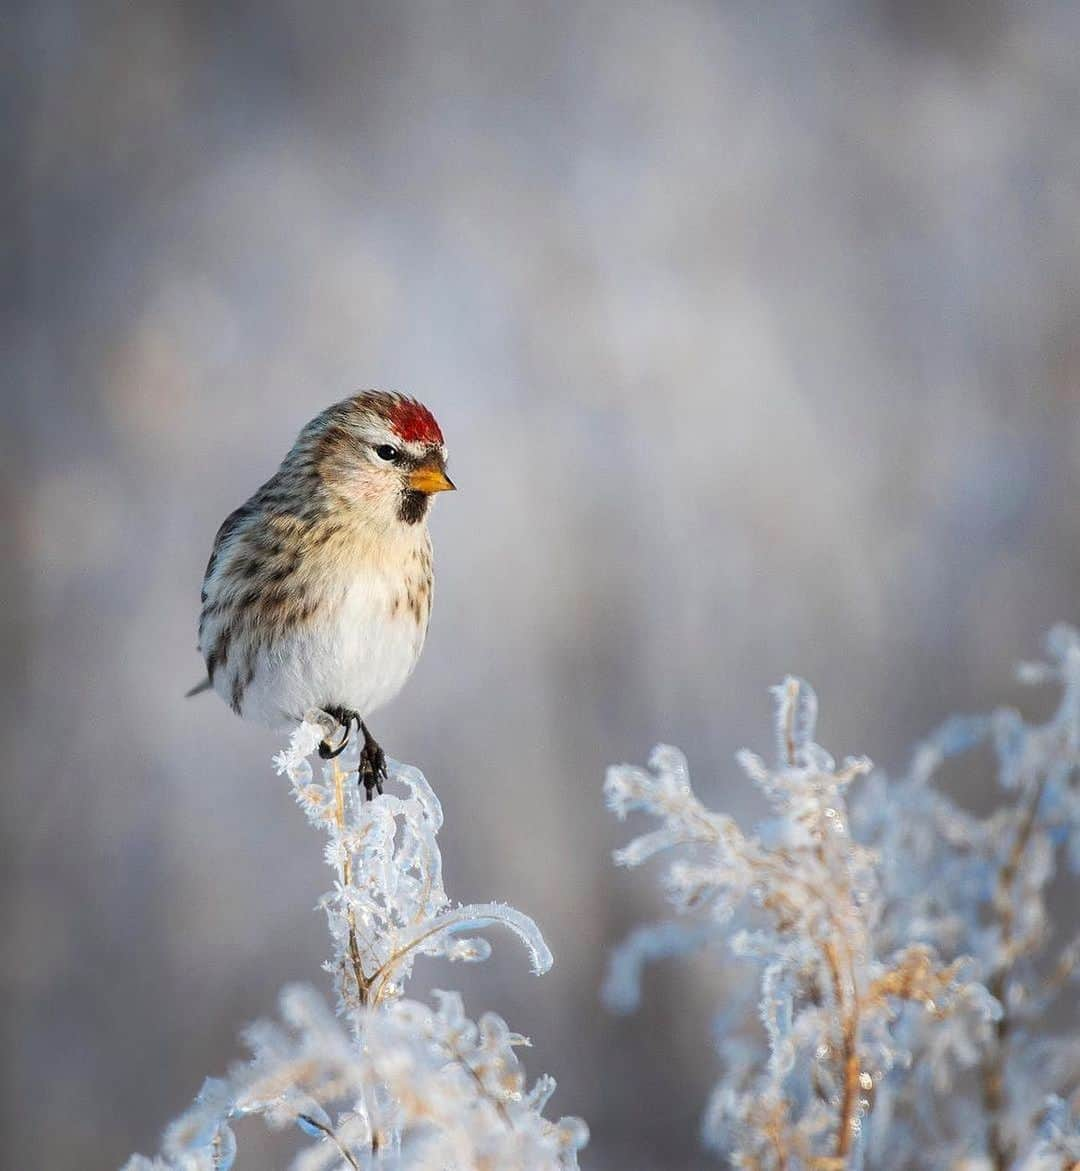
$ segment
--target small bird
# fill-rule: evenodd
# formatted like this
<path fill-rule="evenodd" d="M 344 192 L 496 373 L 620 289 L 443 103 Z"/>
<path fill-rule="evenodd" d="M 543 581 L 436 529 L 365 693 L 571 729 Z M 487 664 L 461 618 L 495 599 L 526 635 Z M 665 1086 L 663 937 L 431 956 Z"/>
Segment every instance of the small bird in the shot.
<path fill-rule="evenodd" d="M 208 675 L 189 695 L 213 688 L 240 716 L 274 727 L 289 726 L 314 709 L 326 714 L 327 736 L 318 748 L 323 759 L 339 755 L 349 743 L 353 722 L 362 738 L 359 773 L 369 801 L 386 780 L 386 757 L 363 721 L 395 696 L 413 671 L 425 641 L 433 592 L 432 548 L 426 520 L 432 495 L 455 487 L 447 475 L 444 435 L 431 412 L 414 398 L 370 389 L 329 407 L 305 426 L 275 475 L 226 518 L 217 534 L 204 578 L 198 644 Z M 337 724 L 344 730 L 336 746 L 329 738 Z"/>

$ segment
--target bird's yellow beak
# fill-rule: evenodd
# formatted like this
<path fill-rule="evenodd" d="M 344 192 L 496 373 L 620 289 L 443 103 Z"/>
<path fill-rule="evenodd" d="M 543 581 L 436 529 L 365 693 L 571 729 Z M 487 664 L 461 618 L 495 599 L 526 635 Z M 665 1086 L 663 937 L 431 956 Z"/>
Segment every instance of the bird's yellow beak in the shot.
<path fill-rule="evenodd" d="M 413 490 L 428 494 L 455 490 L 455 486 L 442 469 L 435 464 L 426 464 L 413 470 L 408 477 L 409 487 Z"/>

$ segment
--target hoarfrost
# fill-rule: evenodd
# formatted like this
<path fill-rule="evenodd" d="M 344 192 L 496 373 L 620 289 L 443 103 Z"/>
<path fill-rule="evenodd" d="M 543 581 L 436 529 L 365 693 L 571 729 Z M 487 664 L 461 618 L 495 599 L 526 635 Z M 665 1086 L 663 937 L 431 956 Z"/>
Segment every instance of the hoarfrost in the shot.
<path fill-rule="evenodd" d="M 907 776 L 892 782 L 856 756 L 840 765 L 814 741 L 817 699 L 807 683 L 790 677 L 773 690 L 776 706 L 776 764 L 742 751 L 737 762 L 769 803 L 772 816 L 752 833 L 702 805 L 693 791 L 685 758 L 671 746 L 655 749 L 646 770 L 626 765 L 610 768 L 604 785 L 608 804 L 620 819 L 639 811 L 660 823 L 614 853 L 617 864 L 634 867 L 674 848 L 660 880 L 679 918 L 636 930 L 613 956 L 604 995 L 620 1011 L 639 1002 L 641 969 L 648 961 L 727 943 L 738 958 L 756 966 L 764 1053 L 729 1018 L 718 1032 L 727 1070 L 709 1098 L 703 1125 L 704 1140 L 738 1166 L 766 1171 L 874 1166 L 1029 1171 L 1074 1167 L 1080 1151 L 1080 1046 L 1073 1035 L 1050 1036 L 1040 1029 L 1045 1013 L 1076 979 L 1080 939 L 1053 948 L 1045 891 L 1060 861 L 1080 866 L 1080 793 L 1076 780 L 1080 735 L 1080 635 L 1062 625 L 1047 639 L 1047 662 L 1023 668 L 1022 679 L 1061 686 L 1059 710 L 1046 725 L 1029 725 L 1014 711 L 950 719 L 915 752 Z M 943 761 L 988 743 L 996 756 L 1002 804 L 985 819 L 964 811 L 934 785 Z"/>
<path fill-rule="evenodd" d="M 556 1086 L 547 1076 L 529 1086 L 515 1050 L 529 1043 L 491 1012 L 471 1021 L 458 993 L 436 992 L 434 1008 L 403 996 L 417 955 L 477 963 L 490 955 L 490 944 L 474 932 L 504 926 L 523 942 L 535 973 L 548 971 L 553 959 L 535 922 L 520 912 L 499 902 L 454 907 L 445 892 L 437 837 L 443 814 L 435 794 L 419 770 L 391 762 L 390 776 L 405 792 L 364 801 L 355 782 L 355 749 L 324 765 L 317 778 L 308 759 L 326 732 L 316 720 L 304 720 L 274 762 L 277 772 L 289 776 L 295 798 L 311 823 L 326 834 L 325 858 L 335 875 L 334 887 L 319 901 L 329 924 L 334 953 L 326 966 L 334 975 L 339 999 L 336 1015 L 312 988 L 296 986 L 282 993 L 280 1021 L 259 1021 L 245 1032 L 252 1060 L 235 1065 L 225 1078 L 207 1080 L 191 1108 L 166 1129 L 160 1159 L 132 1158 L 123 1171 L 227 1171 L 236 1155 L 235 1122 L 256 1114 L 273 1126 L 294 1126 L 313 1143 L 296 1155 L 293 1171 L 329 1171 L 344 1168 L 432 1169 L 519 1168 L 523 1171 L 570 1171 L 589 1134 L 579 1118 L 546 1119 L 542 1113 Z"/>

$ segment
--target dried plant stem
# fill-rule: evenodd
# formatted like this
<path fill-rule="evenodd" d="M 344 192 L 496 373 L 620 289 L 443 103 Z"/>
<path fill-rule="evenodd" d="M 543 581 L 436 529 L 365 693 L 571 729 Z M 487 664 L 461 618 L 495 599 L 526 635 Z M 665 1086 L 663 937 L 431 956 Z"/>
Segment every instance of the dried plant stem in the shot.
<path fill-rule="evenodd" d="M 488 1089 L 479 1073 L 471 1063 L 464 1056 L 455 1050 L 453 1054 L 454 1059 L 471 1075 L 477 1086 L 486 1099 L 492 1103 L 507 1129 L 512 1131 L 514 1127 L 513 1121 L 506 1107 L 505 1103 L 491 1093 Z"/>
<path fill-rule="evenodd" d="M 350 1151 L 341 1142 L 334 1130 L 309 1115 L 300 1115 L 305 1123 L 323 1133 L 337 1148 L 347 1163 L 356 1171 L 360 1171 L 359 1165 Z"/>
<path fill-rule="evenodd" d="M 845 1159 L 850 1152 L 853 1133 L 854 1114 L 857 1104 L 861 1070 L 857 1048 L 859 1021 L 858 1005 L 854 987 L 850 988 L 850 995 L 846 992 L 841 972 L 841 966 L 836 946 L 832 941 L 827 941 L 823 948 L 842 1022 L 841 1031 L 842 1040 L 841 1047 L 842 1089 L 836 1143 L 836 1157 Z"/>
<path fill-rule="evenodd" d="M 861 1075 L 861 1066 L 858 1055 L 859 999 L 850 949 L 845 946 L 845 964 L 841 963 L 837 941 L 844 937 L 831 913 L 826 914 L 835 937 L 826 940 L 822 948 L 841 1022 L 841 1069 L 842 1087 L 837 1126 L 835 1158 L 844 1161 L 850 1154 L 853 1139 L 855 1113 L 857 1109 Z M 786 716 L 783 729 L 784 754 L 789 768 L 797 765 L 798 740 L 795 725 L 795 717 L 799 686 L 795 680 L 788 680 L 786 687 Z M 828 870 L 824 846 L 819 845 L 816 853 L 824 871 Z M 845 966 L 850 974 L 850 986 L 845 985 L 842 970 Z M 851 890 L 845 890 L 842 897 L 851 899 Z"/>
<path fill-rule="evenodd" d="M 774 1118 L 767 1128 L 767 1132 L 775 1153 L 776 1161 L 776 1171 L 787 1171 L 789 1164 L 787 1149 L 784 1142 L 786 1129 L 782 1121 Z"/>
<path fill-rule="evenodd" d="M 1005 1073 L 1011 1024 L 1007 1005 L 1008 978 L 1015 959 L 1014 950 L 1015 909 L 1012 889 L 1023 862 L 1035 828 L 1038 811 L 1046 781 L 1044 777 L 1029 787 L 1024 804 L 1019 812 L 1017 832 L 1008 857 L 998 874 L 993 903 L 1000 927 L 1003 962 L 988 983 L 989 990 L 1001 1006 L 1001 1014 L 995 1025 L 995 1041 L 983 1071 L 982 1085 L 984 1103 L 989 1123 L 989 1149 L 995 1171 L 1006 1171 L 1012 1159 L 1011 1146 L 1006 1137 L 1002 1123 L 1005 1100 Z"/>
<path fill-rule="evenodd" d="M 363 971 L 354 912 L 350 909 L 347 913 L 349 954 L 359 1003 L 363 1008 L 368 1005 L 371 983 Z M 335 796 L 335 817 L 340 831 L 344 832 L 346 828 L 345 787 L 347 774 L 334 759 L 332 770 Z M 340 876 L 343 886 L 348 887 L 352 886 L 352 867 L 350 855 L 346 850 L 340 869 Z"/>
<path fill-rule="evenodd" d="M 220 1134 L 214 1136 L 212 1144 L 212 1159 L 214 1168 L 216 1169 L 226 1164 L 223 1157 L 222 1140 Z"/>
<path fill-rule="evenodd" d="M 364 973 L 360 952 L 354 911 L 350 908 L 347 912 L 349 957 L 356 986 L 357 999 L 360 1007 L 368 1007 L 370 1000 L 371 982 Z M 346 830 L 345 786 L 348 775 L 335 758 L 331 764 L 335 798 L 335 817 L 340 833 Z M 371 1136 L 370 1150 L 373 1156 L 378 1158 L 382 1145 L 375 1123 L 374 1114 L 364 1092 L 363 1097 L 363 1107 L 368 1119 Z M 343 886 L 350 887 L 353 879 L 351 857 L 348 851 L 344 851 L 340 871 L 340 878 Z M 351 1165 L 357 1167 L 351 1156 L 343 1150 Z"/>

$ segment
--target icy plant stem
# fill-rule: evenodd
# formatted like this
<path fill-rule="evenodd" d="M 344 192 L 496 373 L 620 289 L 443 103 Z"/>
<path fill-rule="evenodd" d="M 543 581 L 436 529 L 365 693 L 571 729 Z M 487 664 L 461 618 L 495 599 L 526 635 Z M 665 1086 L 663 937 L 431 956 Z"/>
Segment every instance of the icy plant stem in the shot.
<path fill-rule="evenodd" d="M 352 966 L 359 1004 L 362 1008 L 368 1006 L 370 983 L 364 973 L 361 960 L 354 912 L 351 908 L 347 913 L 350 961 Z M 340 766 L 336 758 L 332 762 L 332 772 L 335 796 L 335 815 L 339 832 L 344 833 L 346 829 L 345 785 L 347 774 Z M 352 867 L 350 855 L 346 850 L 340 870 L 340 878 L 344 887 L 352 886 Z"/>
<path fill-rule="evenodd" d="M 861 1066 L 858 1058 L 859 1004 L 850 950 L 845 944 L 843 962 L 838 941 L 843 940 L 843 933 L 833 914 L 826 907 L 826 917 L 834 934 L 821 945 L 821 953 L 827 967 L 837 1009 L 841 1017 L 841 1067 L 843 1087 L 837 1122 L 836 1156 L 843 1159 L 849 1154 L 853 1135 L 853 1122 L 858 1100 Z M 785 879 L 792 887 L 802 887 L 810 898 L 816 894 L 809 885 L 800 883 L 797 878 L 785 875 Z M 849 983 L 845 983 L 842 972 L 845 965 L 850 973 Z M 762 862 L 771 868 L 769 859 L 763 857 Z"/>
<path fill-rule="evenodd" d="M 305 1124 L 321 1132 L 335 1145 L 345 1161 L 356 1171 L 360 1171 L 359 1165 L 352 1154 L 340 1141 L 336 1133 L 329 1127 L 309 1115 L 302 1115 Z"/>
<path fill-rule="evenodd" d="M 850 997 L 846 993 L 836 944 L 832 941 L 826 941 L 823 950 L 829 970 L 837 1005 L 842 1021 L 842 1041 L 841 1058 L 843 1086 L 839 1111 L 836 1145 L 836 1157 L 845 1159 L 850 1150 L 852 1131 L 852 1118 L 856 1102 L 860 1069 L 857 1052 L 858 1012 L 853 993 Z"/>
<path fill-rule="evenodd" d="M 479 1073 L 463 1054 L 458 1053 L 455 1048 L 453 1055 L 455 1059 L 471 1076 L 477 1087 L 479 1093 L 492 1103 L 501 1120 L 508 1130 L 512 1131 L 515 1127 L 504 1102 L 490 1093 Z"/>
<path fill-rule="evenodd" d="M 841 1056 L 843 1085 L 839 1115 L 836 1151 L 837 1158 L 846 1158 L 850 1152 L 853 1133 L 854 1114 L 857 1107 L 861 1069 L 858 1053 L 859 1009 L 858 989 L 850 949 L 845 945 L 845 957 L 850 981 L 844 984 L 837 944 L 829 940 L 825 945 L 824 950 L 834 988 L 837 1006 L 842 1018 L 842 1045 Z M 850 890 L 844 892 L 844 897 L 850 899 Z M 842 938 L 838 930 L 837 938 Z"/>
<path fill-rule="evenodd" d="M 852 1141 L 854 1113 L 857 1105 L 861 1069 L 858 1054 L 859 1009 L 857 988 L 850 949 L 845 946 L 846 966 L 850 974 L 850 985 L 845 984 L 838 944 L 843 935 L 832 914 L 828 912 L 827 917 L 835 932 L 835 938 L 824 941 L 822 951 L 830 974 L 837 1010 L 841 1017 L 841 1055 L 842 1088 L 836 1140 L 836 1158 L 844 1159 L 849 1155 Z M 797 744 L 795 717 L 799 686 L 794 679 L 787 681 L 786 719 L 784 725 L 784 749 L 788 767 L 795 767 L 797 762 Z M 824 846 L 819 846 L 817 852 L 823 870 L 828 870 Z M 851 890 L 843 890 L 841 898 L 851 900 Z"/>
<path fill-rule="evenodd" d="M 777 1171 L 788 1171 L 789 1166 L 786 1146 L 784 1140 L 784 1128 L 779 1122 L 774 1122 L 769 1128 L 768 1133 L 775 1152 Z"/>
<path fill-rule="evenodd" d="M 990 1152 L 995 1171 L 1006 1171 L 1012 1158 L 1002 1124 L 1005 1072 L 1011 1024 L 1007 996 L 1008 980 L 1015 957 L 1013 887 L 1032 838 L 1045 785 L 1044 776 L 1029 788 L 1025 805 L 1019 812 L 1017 832 L 1012 848 L 998 875 L 993 905 L 1000 924 L 1002 965 L 989 982 L 989 990 L 1002 1007 L 1001 1015 L 996 1023 L 994 1044 L 983 1069 L 983 1096 L 990 1127 Z"/>
<path fill-rule="evenodd" d="M 369 1000 L 370 984 L 363 970 L 359 949 L 354 911 L 350 908 L 347 913 L 349 955 L 356 987 L 357 999 L 361 1007 L 367 1007 Z M 348 775 L 335 758 L 332 762 L 332 773 L 335 797 L 335 816 L 339 832 L 344 832 L 346 827 L 345 787 Z M 371 1136 L 371 1154 L 378 1160 L 380 1156 L 381 1143 L 366 1089 L 362 1094 L 363 1110 L 368 1119 Z M 347 887 L 352 886 L 352 866 L 350 853 L 345 850 L 339 872 L 342 884 Z M 358 1167 L 351 1155 L 341 1147 L 336 1135 L 329 1133 L 352 1167 Z M 347 978 L 342 971 L 342 980 Z"/>

